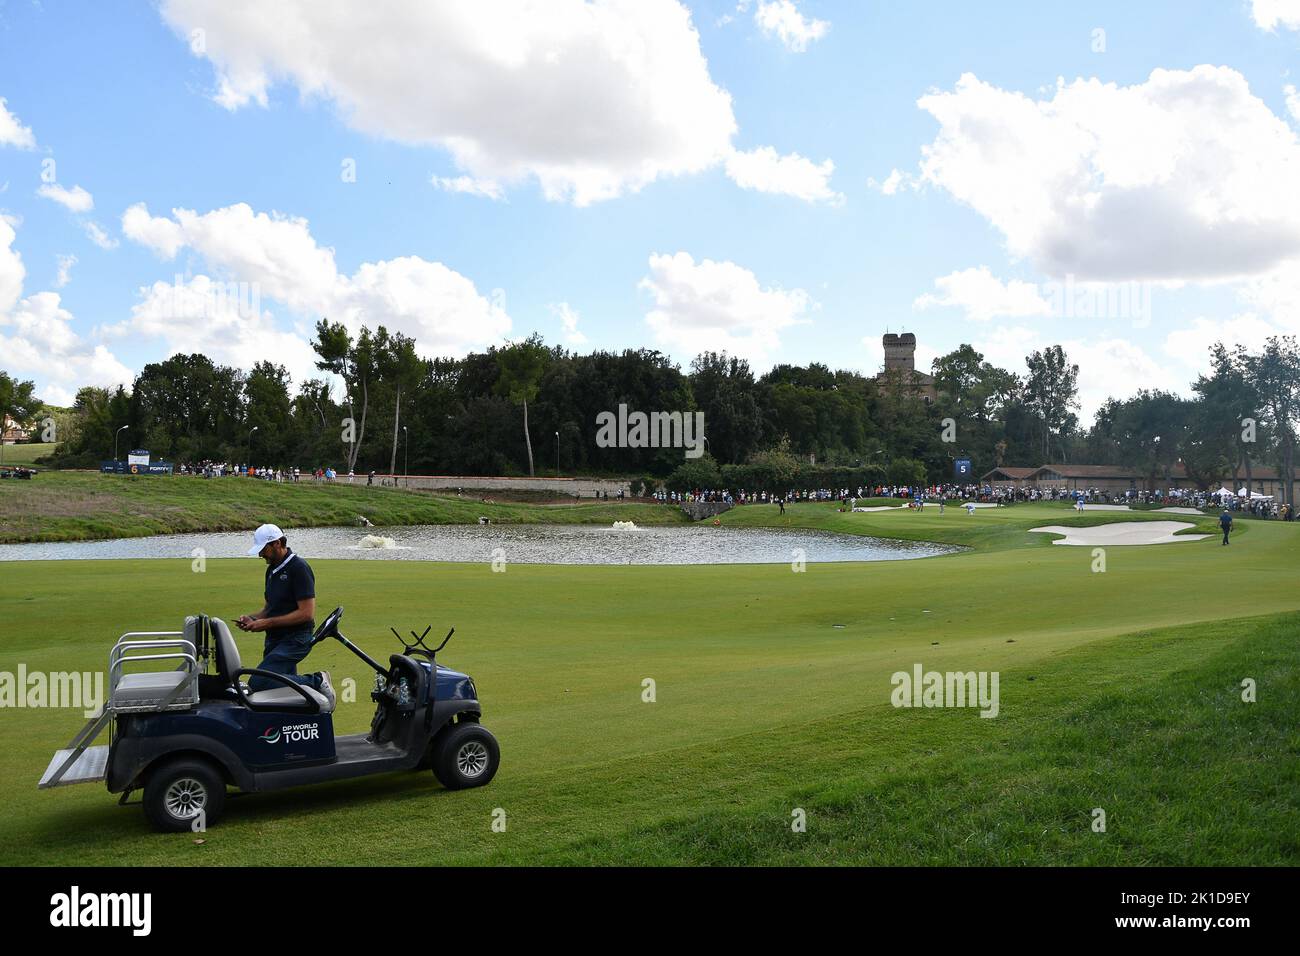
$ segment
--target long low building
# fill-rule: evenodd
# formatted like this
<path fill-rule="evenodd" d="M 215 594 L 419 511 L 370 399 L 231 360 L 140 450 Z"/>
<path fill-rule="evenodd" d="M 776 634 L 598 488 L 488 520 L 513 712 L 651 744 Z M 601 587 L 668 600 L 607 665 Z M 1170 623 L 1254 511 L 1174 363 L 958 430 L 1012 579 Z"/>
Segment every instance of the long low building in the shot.
<path fill-rule="evenodd" d="M 1188 476 L 1180 464 L 1168 478 L 1158 478 L 1153 482 L 1140 470 L 1118 465 L 1070 464 L 1046 464 L 1035 468 L 999 466 L 981 476 L 981 483 L 998 488 L 1039 488 L 1045 490 L 1084 490 L 1093 489 L 1110 494 L 1122 494 L 1126 492 L 1169 488 L 1194 490 L 1201 487 Z M 1251 471 L 1251 493 L 1282 497 L 1285 491 L 1279 470 L 1273 466 L 1253 465 Z M 1243 467 L 1234 479 L 1231 473 L 1222 476 L 1221 483 L 1236 492 L 1245 488 L 1246 479 Z"/>

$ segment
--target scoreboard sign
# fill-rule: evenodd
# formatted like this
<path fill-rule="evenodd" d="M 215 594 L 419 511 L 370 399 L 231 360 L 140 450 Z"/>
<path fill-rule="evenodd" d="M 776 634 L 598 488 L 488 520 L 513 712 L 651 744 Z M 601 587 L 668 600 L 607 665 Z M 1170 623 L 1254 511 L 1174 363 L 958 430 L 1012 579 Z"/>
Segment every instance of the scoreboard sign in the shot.
<path fill-rule="evenodd" d="M 955 477 L 959 479 L 969 478 L 972 473 L 972 464 L 970 459 L 954 459 L 954 469 Z"/>

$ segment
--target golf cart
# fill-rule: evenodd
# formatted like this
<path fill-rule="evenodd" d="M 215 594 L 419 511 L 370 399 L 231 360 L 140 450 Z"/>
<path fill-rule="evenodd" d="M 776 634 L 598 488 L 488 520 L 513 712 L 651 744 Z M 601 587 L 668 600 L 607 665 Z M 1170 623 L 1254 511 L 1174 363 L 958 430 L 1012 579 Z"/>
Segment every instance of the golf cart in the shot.
<path fill-rule="evenodd" d="M 143 790 L 143 810 L 155 829 L 172 832 L 203 829 L 216 823 L 224 807 L 227 785 L 251 793 L 394 771 L 430 770 L 448 790 L 487 785 L 497 770 L 500 749 L 493 735 L 479 724 L 481 712 L 473 679 L 436 663 L 436 655 L 452 637 L 454 627 L 436 649 L 423 644 L 429 628 L 410 643 L 398 636 L 404 652 L 391 655 L 386 668 L 339 633 L 340 606 L 316 629 L 312 644 L 335 638 L 375 671 L 375 711 L 369 733 L 335 737 L 332 719 L 333 702 L 325 695 L 279 674 L 243 666 L 232 634 L 224 620 L 199 614 L 187 617 L 182 632 L 132 632 L 122 635 L 109 654 L 108 698 L 103 708 L 49 764 L 39 783 L 40 788 L 101 781 L 125 803 L 134 790 Z M 256 675 L 282 686 L 251 692 L 240 679 Z M 90 746 L 108 724 L 112 724 L 110 745 Z"/>

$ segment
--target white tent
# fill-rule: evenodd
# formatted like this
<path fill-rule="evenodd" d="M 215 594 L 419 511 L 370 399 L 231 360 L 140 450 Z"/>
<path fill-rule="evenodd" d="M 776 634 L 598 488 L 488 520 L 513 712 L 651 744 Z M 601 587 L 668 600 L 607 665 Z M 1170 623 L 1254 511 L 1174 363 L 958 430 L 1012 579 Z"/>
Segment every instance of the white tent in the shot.
<path fill-rule="evenodd" d="M 1249 493 L 1249 497 L 1254 500 L 1268 500 L 1273 498 L 1275 496 L 1252 492 Z M 1247 489 L 1244 487 L 1237 492 L 1237 497 L 1246 497 L 1248 494 Z"/>
<path fill-rule="evenodd" d="M 1221 496 L 1233 497 L 1233 493 L 1228 487 L 1221 487 L 1218 491 L 1211 493 L 1211 496 L 1216 497 L 1223 497 Z"/>

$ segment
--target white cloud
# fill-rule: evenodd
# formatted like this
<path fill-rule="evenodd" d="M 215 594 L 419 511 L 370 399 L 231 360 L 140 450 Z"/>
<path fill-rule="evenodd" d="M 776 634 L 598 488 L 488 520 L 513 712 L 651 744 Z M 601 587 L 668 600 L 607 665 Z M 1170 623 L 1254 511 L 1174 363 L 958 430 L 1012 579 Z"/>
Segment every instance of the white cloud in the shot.
<path fill-rule="evenodd" d="M 1300 334 L 1300 258 L 1282 264 L 1276 269 L 1241 284 L 1238 289 L 1239 296 L 1249 311 L 1262 313 L 1288 334 Z"/>
<path fill-rule="evenodd" d="M 1300 0 L 1252 0 L 1252 15 L 1256 25 L 1262 29 L 1272 31 L 1279 25 L 1291 30 L 1300 30 Z"/>
<path fill-rule="evenodd" d="M 1298 123 L 1300 123 L 1300 95 L 1294 85 L 1289 84 L 1284 87 L 1285 102 L 1289 115 Z"/>
<path fill-rule="evenodd" d="M 21 256 L 13 246 L 16 236 L 17 221 L 13 218 L 0 214 L 0 316 L 4 316 L 14 308 L 21 296 L 25 277 L 25 268 Z"/>
<path fill-rule="evenodd" d="M 36 145 L 35 138 L 30 128 L 22 125 L 17 116 L 7 110 L 6 99 L 0 96 L 0 146 L 12 146 L 22 149 L 33 149 Z"/>
<path fill-rule="evenodd" d="M 73 315 L 63 308 L 58 293 L 44 291 L 22 298 L 22 289 L 25 272 L 21 257 L 13 246 L 16 234 L 12 220 L 0 217 L 0 352 L 5 370 L 13 374 L 33 378 L 41 399 L 58 404 L 68 404 L 79 387 L 89 384 L 111 387 L 132 382 L 133 374 L 104 346 L 87 343 L 71 327 Z"/>
<path fill-rule="evenodd" d="M 879 182 L 873 177 L 869 177 L 867 183 L 868 187 L 877 190 L 883 194 L 888 196 L 896 194 L 900 188 L 906 185 L 915 185 L 899 170 L 895 167 L 883 182 Z"/>
<path fill-rule="evenodd" d="M 56 283 L 57 287 L 61 288 L 66 286 L 70 280 L 72 267 L 77 264 L 78 260 L 76 256 L 71 254 L 65 255 L 57 255 L 58 269 Z"/>
<path fill-rule="evenodd" d="M 463 175 L 455 178 L 433 176 L 431 181 L 434 186 L 445 191 L 461 193 L 499 200 L 504 199 L 504 191 L 500 184 L 491 180 L 481 180 L 468 176 Z"/>
<path fill-rule="evenodd" d="M 1219 341 L 1230 347 L 1240 344 L 1250 351 L 1260 351 L 1268 337 L 1285 332 L 1251 311 L 1236 315 L 1227 320 L 1197 317 L 1190 325 L 1167 333 L 1163 343 L 1163 351 L 1186 368 L 1184 379 L 1189 383 L 1198 373 L 1208 373 L 1210 366 L 1210 349 Z"/>
<path fill-rule="evenodd" d="M 72 314 L 62 307 L 60 296 L 53 292 L 38 292 L 21 301 L 13 312 L 0 318 L 0 354 L 5 355 L 5 367 L 12 373 L 33 377 L 43 400 L 65 404 L 84 384 L 111 387 L 132 382 L 133 374 L 104 345 L 87 343 L 71 328 Z"/>
<path fill-rule="evenodd" d="M 586 344 L 587 340 L 586 336 L 578 330 L 579 314 L 566 302 L 548 304 L 548 310 L 560 320 L 565 336 L 566 345 L 579 346 Z"/>
<path fill-rule="evenodd" d="M 1005 236 L 1010 254 L 1028 258 L 1044 272 L 1059 278 L 1072 273 L 1082 280 L 1153 279 L 1226 279 L 1263 273 L 1300 251 L 1300 191 L 1295 188 L 1300 161 L 1300 145 L 1295 132 L 1250 91 L 1244 77 L 1234 69 L 1202 65 L 1190 70 L 1155 70 L 1145 83 L 1124 87 L 1093 80 L 1059 81 L 1050 99 L 1037 100 L 984 83 L 970 73 L 962 76 L 952 91 L 926 94 L 917 103 L 941 124 L 937 138 L 921 150 L 920 181 L 942 188 L 980 213 Z"/>
<path fill-rule="evenodd" d="M 996 317 L 1046 316 L 1052 312 L 1051 305 L 1040 293 L 1037 285 L 1020 280 L 1011 280 L 1005 283 L 993 276 L 986 266 L 951 272 L 950 274 L 933 280 L 938 293 L 924 293 L 914 301 L 913 308 L 951 307 L 963 310 L 969 319 L 983 321 Z"/>
<path fill-rule="evenodd" d="M 507 184 L 533 177 L 548 197 L 583 205 L 633 191 L 660 177 L 699 172 L 724 161 L 736 128 L 729 94 L 712 81 L 689 10 L 677 0 L 554 0 L 522 4 L 508 0 L 480 0 L 474 3 L 429 3 L 425 0 L 360 5 L 343 0 L 286 0 L 272 5 L 232 4 L 219 0 L 163 0 L 162 16 L 184 38 L 195 28 L 204 29 L 204 54 L 218 75 L 218 101 L 230 109 L 268 102 L 268 91 L 277 80 L 294 84 L 303 96 L 328 99 L 354 129 L 405 143 L 440 146 L 474 179 Z"/>
<path fill-rule="evenodd" d="M 658 342 L 680 359 L 688 360 L 703 350 L 723 351 L 749 359 L 756 366 L 769 364 L 780 343 L 780 332 L 792 326 L 810 321 L 805 317 L 813 304 L 803 289 L 762 288 L 754 273 L 732 262 L 704 260 L 698 263 L 685 251 L 670 255 L 651 254 L 649 261 L 650 275 L 642 279 L 638 286 L 651 294 L 654 306 L 645 317 Z"/>
<path fill-rule="evenodd" d="M 383 323 L 391 330 L 399 330 L 416 339 L 418 351 L 427 357 L 450 355 L 462 356 L 471 350 L 504 339 L 511 327 L 511 320 L 503 307 L 477 291 L 473 282 L 439 262 L 429 262 L 417 257 L 408 256 L 376 263 L 363 263 L 350 279 L 342 278 L 333 316 L 357 327 L 364 322 L 373 326 Z"/>
<path fill-rule="evenodd" d="M 154 217 L 150 215 L 144 203 L 136 203 L 129 207 L 124 213 L 121 219 L 122 231 L 126 237 L 149 248 L 162 258 L 168 260 L 174 258 L 184 242 L 181 226 L 172 220 L 162 217 Z"/>
<path fill-rule="evenodd" d="M 36 192 L 41 197 L 49 199 L 63 206 L 70 211 L 76 213 L 82 213 L 92 211 L 94 204 L 92 195 L 78 184 L 69 189 L 55 183 L 41 185 Z"/>
<path fill-rule="evenodd" d="M 261 298 L 273 300 L 312 323 L 321 316 L 344 323 L 355 332 L 364 324 L 374 329 L 380 324 L 413 337 L 421 355 L 459 355 L 502 339 L 510 330 L 510 318 L 502 306 L 478 293 L 472 281 L 441 264 L 410 256 L 361 265 L 350 277 L 338 271 L 332 248 L 318 246 L 305 219 L 257 212 L 242 203 L 200 214 L 187 209 L 174 209 L 171 218 L 151 216 L 143 203 L 130 207 L 123 216 L 123 233 L 168 261 L 182 249 L 192 250 L 220 280 L 246 283 Z"/>
<path fill-rule="evenodd" d="M 189 209 L 173 209 L 172 218 L 152 216 L 143 202 L 128 207 L 122 218 L 122 232 L 127 238 L 151 249 L 163 260 L 171 260 L 187 246 L 224 277 L 241 282 L 258 283 L 264 295 L 279 300 L 296 313 L 328 314 L 337 294 L 338 275 L 332 250 L 318 246 L 305 219 L 255 212 L 246 204 L 240 203 L 201 214 Z"/>
<path fill-rule="evenodd" d="M 169 352 L 202 353 L 217 362 L 247 370 L 259 361 L 268 360 L 286 367 L 293 379 L 300 382 L 321 374 L 315 367 L 316 356 L 308 342 L 307 334 L 278 328 L 269 312 L 262 310 L 258 298 L 249 286 L 234 287 L 205 275 L 197 275 L 187 279 L 179 277 L 172 283 L 160 281 L 140 290 L 140 300 L 133 308 L 130 320 L 110 329 L 110 333 L 162 338 Z"/>
<path fill-rule="evenodd" d="M 844 197 L 830 188 L 829 180 L 834 170 L 834 163 L 828 159 L 818 164 L 795 153 L 780 156 L 773 147 L 767 146 L 748 151 L 732 151 L 726 161 L 726 174 L 742 188 L 768 193 L 788 195 L 809 202 L 825 202 L 837 205 L 844 201 Z"/>
<path fill-rule="evenodd" d="M 806 52 L 809 43 L 825 36 L 831 26 L 827 21 L 805 18 L 792 0 L 758 0 L 754 15 L 755 21 L 767 36 L 775 35 L 792 52 Z"/>
<path fill-rule="evenodd" d="M 118 240 L 109 236 L 95 221 L 89 221 L 84 224 L 85 232 L 94 244 L 103 249 L 110 250 L 117 248 L 119 244 Z"/>
<path fill-rule="evenodd" d="M 1056 344 L 1061 345 L 1069 362 L 1079 366 L 1078 384 L 1080 408 L 1078 413 L 1082 427 L 1088 427 L 1101 404 L 1109 397 L 1126 398 L 1141 388 L 1156 388 L 1184 395 L 1189 393 L 1189 380 L 1186 368 L 1165 359 L 1156 359 L 1129 337 L 1110 336 L 1087 340 L 1065 337 L 1045 329 L 1003 324 L 989 328 L 989 333 L 971 343 L 988 361 L 1023 377 L 1027 371 L 1025 358 L 1034 351 Z"/>

